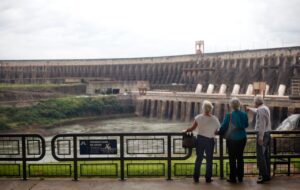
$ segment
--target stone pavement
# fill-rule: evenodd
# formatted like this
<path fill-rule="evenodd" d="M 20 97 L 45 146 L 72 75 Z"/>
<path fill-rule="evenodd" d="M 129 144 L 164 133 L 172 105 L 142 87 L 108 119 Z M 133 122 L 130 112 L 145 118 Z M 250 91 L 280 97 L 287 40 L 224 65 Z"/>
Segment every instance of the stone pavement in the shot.
<path fill-rule="evenodd" d="M 256 184 L 256 178 L 249 177 L 245 178 L 244 183 L 240 184 L 230 184 L 225 180 L 221 180 L 217 178 L 210 184 L 206 184 L 202 177 L 199 184 L 195 184 L 191 178 L 181 179 L 175 179 L 171 181 L 168 181 L 164 179 L 150 178 L 152 179 L 138 179 L 136 178 L 132 179 L 128 179 L 125 181 L 120 181 L 116 179 L 102 179 L 98 178 L 86 179 L 81 178 L 80 180 L 76 182 L 69 179 L 52 179 L 40 180 L 32 179 L 25 181 L 20 180 L 16 179 L 0 179 L 0 189 L 3 190 L 201 190 L 211 190 L 215 189 L 234 190 L 234 189 L 241 190 L 292 190 L 300 190 L 300 175 L 296 176 L 289 177 L 285 176 L 275 177 L 271 181 L 265 184 Z"/>

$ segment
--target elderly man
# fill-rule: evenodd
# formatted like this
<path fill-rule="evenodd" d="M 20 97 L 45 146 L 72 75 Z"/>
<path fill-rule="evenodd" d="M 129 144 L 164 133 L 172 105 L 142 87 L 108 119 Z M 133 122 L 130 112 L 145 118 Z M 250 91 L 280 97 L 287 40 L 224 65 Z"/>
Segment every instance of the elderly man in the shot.
<path fill-rule="evenodd" d="M 258 133 L 257 138 L 257 162 L 259 170 L 259 179 L 258 177 L 257 183 L 263 183 L 270 180 L 270 135 L 269 131 L 271 130 L 270 111 L 268 107 L 264 104 L 263 98 L 261 96 L 257 96 L 254 98 L 254 102 L 255 108 L 253 108 L 247 107 L 247 110 L 252 112 L 256 114 L 256 120 L 255 129 Z"/>

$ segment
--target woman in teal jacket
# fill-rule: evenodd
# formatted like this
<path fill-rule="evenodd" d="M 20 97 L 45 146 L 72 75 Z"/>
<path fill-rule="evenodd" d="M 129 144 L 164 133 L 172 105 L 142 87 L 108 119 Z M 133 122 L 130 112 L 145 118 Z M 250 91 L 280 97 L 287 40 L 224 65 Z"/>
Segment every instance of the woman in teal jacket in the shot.
<path fill-rule="evenodd" d="M 240 111 L 240 102 L 238 98 L 234 98 L 230 100 L 230 105 L 233 111 L 231 113 L 227 113 L 223 121 L 219 130 L 219 134 L 224 135 L 226 132 L 226 144 L 228 149 L 230 168 L 230 178 L 226 181 L 233 183 L 237 183 L 237 177 L 239 182 L 243 182 L 244 171 L 244 167 L 243 154 L 247 139 L 247 135 L 245 130 L 248 126 L 248 117 L 246 112 Z M 227 132 L 231 124 L 231 130 Z"/>

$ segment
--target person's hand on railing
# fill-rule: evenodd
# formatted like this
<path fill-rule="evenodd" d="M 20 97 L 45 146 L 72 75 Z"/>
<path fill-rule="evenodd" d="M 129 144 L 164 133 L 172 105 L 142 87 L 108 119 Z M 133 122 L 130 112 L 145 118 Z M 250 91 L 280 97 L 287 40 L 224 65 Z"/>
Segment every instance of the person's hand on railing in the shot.
<path fill-rule="evenodd" d="M 219 131 L 218 128 L 215 132 L 215 135 L 219 135 Z"/>

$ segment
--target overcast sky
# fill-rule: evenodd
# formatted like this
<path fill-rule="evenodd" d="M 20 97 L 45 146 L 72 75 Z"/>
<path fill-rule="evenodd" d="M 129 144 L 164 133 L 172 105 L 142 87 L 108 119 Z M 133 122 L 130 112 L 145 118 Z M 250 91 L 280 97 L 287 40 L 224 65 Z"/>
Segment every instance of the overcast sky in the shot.
<path fill-rule="evenodd" d="M 295 46 L 300 45 L 300 0 L 77 0 L 0 0 L 0 59 L 59 59 L 82 58 L 106 58 L 139 57 L 172 55 L 191 54 L 195 52 L 194 46 L 196 40 L 205 40 L 205 52 L 225 51 L 247 49 L 268 48 L 284 46 Z"/>

